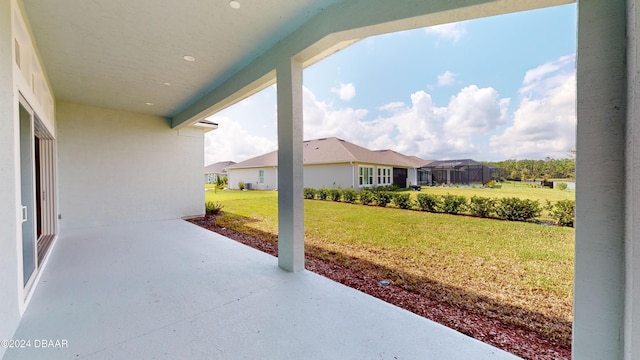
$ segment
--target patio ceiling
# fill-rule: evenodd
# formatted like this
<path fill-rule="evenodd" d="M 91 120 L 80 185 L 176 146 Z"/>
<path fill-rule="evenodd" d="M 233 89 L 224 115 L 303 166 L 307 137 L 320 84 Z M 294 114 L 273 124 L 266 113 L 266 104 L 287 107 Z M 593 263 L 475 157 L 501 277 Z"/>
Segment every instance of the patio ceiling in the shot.
<path fill-rule="evenodd" d="M 568 3 L 574 0 L 408 0 L 401 2 L 382 0 L 272 0 L 266 1 L 240 0 L 240 9 L 233 9 L 227 0 L 183 0 L 176 2 L 165 0 L 53 1 L 23 0 L 35 39 L 57 100 L 169 117 L 173 127 L 195 122 L 274 82 L 275 64 L 285 59 L 295 58 L 306 66 L 360 39 L 374 35 L 469 19 Z M 192 56 L 196 61 L 185 61 L 183 56 Z"/>
<path fill-rule="evenodd" d="M 272 0 L 266 1 L 240 0 L 241 7 L 237 10 L 230 7 L 228 0 L 182 0 L 178 1 L 138 0 L 81 1 L 63 0 L 50 1 L 24 0 L 24 5 L 54 92 L 58 100 L 170 117 L 248 64 L 324 9 L 339 0 Z M 189 62 L 182 58 L 186 55 L 195 57 L 195 61 Z"/>

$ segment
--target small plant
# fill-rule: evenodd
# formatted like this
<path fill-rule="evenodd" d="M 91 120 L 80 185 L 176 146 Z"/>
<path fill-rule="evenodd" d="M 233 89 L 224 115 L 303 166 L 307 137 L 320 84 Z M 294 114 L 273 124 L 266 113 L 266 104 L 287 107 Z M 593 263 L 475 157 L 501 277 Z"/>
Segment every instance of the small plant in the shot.
<path fill-rule="evenodd" d="M 245 183 L 242 181 L 241 180 L 238 184 L 238 188 L 241 190 L 244 190 L 245 188 Z"/>
<path fill-rule="evenodd" d="M 439 210 L 442 212 L 449 214 L 458 214 L 462 213 L 466 210 L 466 206 L 467 200 L 464 196 L 448 194 L 441 196 L 442 201 Z"/>
<path fill-rule="evenodd" d="M 374 198 L 378 206 L 385 207 L 391 202 L 392 198 L 392 193 L 388 191 L 376 191 L 374 194 Z"/>
<path fill-rule="evenodd" d="M 566 226 L 573 227 L 575 219 L 575 201 L 571 200 L 561 200 L 552 205 L 548 207 L 551 217 L 556 221 L 558 225 L 562 226 Z"/>
<path fill-rule="evenodd" d="M 438 207 L 440 202 L 438 197 L 434 195 L 423 193 L 417 194 L 417 205 L 420 210 L 425 211 L 431 212 L 435 212 Z"/>
<path fill-rule="evenodd" d="M 225 206 L 219 202 L 207 201 L 205 204 L 205 209 L 206 215 L 215 215 L 219 213 L 222 209 Z"/>
<path fill-rule="evenodd" d="M 468 207 L 468 209 L 471 215 L 480 217 L 485 218 L 490 217 L 493 212 L 495 201 L 495 199 L 476 196 L 472 196 L 470 200 Z"/>
<path fill-rule="evenodd" d="M 496 184 L 497 183 L 493 180 L 489 181 L 484 185 L 487 188 L 494 188 L 494 187 Z"/>
<path fill-rule="evenodd" d="M 562 191 L 567 189 L 568 186 L 566 182 L 560 182 L 558 183 L 557 184 L 557 188 Z"/>
<path fill-rule="evenodd" d="M 361 204 L 366 205 L 373 203 L 374 199 L 374 194 L 371 190 L 367 189 L 363 189 L 362 191 L 361 189 L 359 196 Z"/>
<path fill-rule="evenodd" d="M 320 200 L 326 200 L 329 194 L 328 190 L 323 188 L 319 189 L 318 188 L 316 195 L 317 193 L 317 198 Z"/>
<path fill-rule="evenodd" d="M 348 188 L 350 189 L 344 189 L 342 192 L 342 198 L 344 202 L 349 203 L 354 203 L 357 199 L 357 194 L 354 189 Z"/>
<path fill-rule="evenodd" d="M 316 190 L 312 188 L 305 188 L 304 187 L 303 192 L 304 199 L 314 199 L 316 195 Z"/>
<path fill-rule="evenodd" d="M 340 189 L 330 189 L 328 190 L 330 199 L 337 202 L 341 200 L 342 196 L 342 190 Z"/>
<path fill-rule="evenodd" d="M 407 209 L 411 208 L 412 204 L 411 197 L 410 199 L 410 194 L 406 193 L 395 193 L 392 198 L 393 204 L 401 209 Z"/>

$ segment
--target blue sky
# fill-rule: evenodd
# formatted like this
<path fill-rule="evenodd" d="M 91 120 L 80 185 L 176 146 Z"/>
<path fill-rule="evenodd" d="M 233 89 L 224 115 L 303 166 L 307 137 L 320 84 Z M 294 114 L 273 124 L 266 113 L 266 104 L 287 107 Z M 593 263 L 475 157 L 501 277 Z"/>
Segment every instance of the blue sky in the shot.
<path fill-rule="evenodd" d="M 481 160 L 566 158 L 575 147 L 575 96 L 576 5 L 562 6 L 468 21 L 378 36 L 365 39 L 304 70 L 304 140 L 333 136 L 373 149 L 390 149 L 427 159 L 471 158 Z M 209 118 L 220 126 L 205 136 L 205 164 L 229 160 L 238 162 L 277 149 L 276 106 L 276 90 L 273 86 Z"/>

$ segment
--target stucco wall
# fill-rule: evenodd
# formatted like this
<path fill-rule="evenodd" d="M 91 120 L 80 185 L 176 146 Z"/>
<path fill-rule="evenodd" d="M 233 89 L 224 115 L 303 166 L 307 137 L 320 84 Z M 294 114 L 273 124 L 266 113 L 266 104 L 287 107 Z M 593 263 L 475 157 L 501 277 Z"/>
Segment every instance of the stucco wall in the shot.
<path fill-rule="evenodd" d="M 251 184 L 250 187 L 253 190 L 277 190 L 278 183 L 277 178 L 277 168 L 271 167 L 265 168 L 234 169 L 227 169 L 228 179 L 228 187 L 231 189 L 239 189 L 238 183 L 241 181 L 247 184 Z M 259 171 L 264 170 L 264 184 L 259 184 Z"/>
<path fill-rule="evenodd" d="M 626 287 L 625 302 L 625 360 L 640 356 L 640 155 L 640 70 L 640 51 L 639 47 L 640 37 L 640 14 L 637 1 L 628 1 L 627 6 L 627 15 L 628 19 L 627 30 L 628 41 L 627 56 L 629 70 L 627 76 L 627 99 L 628 103 L 626 134 L 626 190 L 625 194 L 626 206 L 626 224 L 625 283 Z"/>
<path fill-rule="evenodd" d="M 171 129 L 165 118 L 73 104 L 59 103 L 57 107 L 57 116 L 59 144 L 59 185 L 60 193 L 61 233 L 70 228 L 178 218 L 191 215 L 202 214 L 204 210 L 202 175 L 203 151 L 203 134 L 201 129 L 187 128 L 179 130 Z"/>
<path fill-rule="evenodd" d="M 6 339 L 12 337 L 19 321 L 18 286 L 17 241 L 18 237 L 17 184 L 17 141 L 16 137 L 17 111 L 17 100 L 14 96 L 12 69 L 11 7 L 9 1 L 0 1 L 0 163 L 0 225 L 0 288 L 0 339 Z M 0 346 L 0 359 L 6 350 Z"/>
<path fill-rule="evenodd" d="M 322 188 L 352 188 L 354 185 L 354 174 L 357 169 L 357 164 L 355 168 L 350 164 L 333 164 L 329 165 L 304 165 L 304 187 L 308 187 L 317 189 Z M 357 179 L 355 185 L 357 186 Z"/>
<path fill-rule="evenodd" d="M 304 165 L 303 169 L 304 173 L 304 187 L 319 189 L 322 188 L 354 188 L 358 190 L 368 186 L 359 186 L 359 166 L 373 167 L 374 171 L 374 184 L 371 186 L 377 186 L 377 172 L 378 166 L 371 164 L 366 164 L 354 163 L 353 165 L 349 164 L 332 164 Z M 277 168 L 270 167 L 266 168 L 236 169 L 228 169 L 229 189 L 238 189 L 238 184 L 241 180 L 245 183 L 252 183 L 251 188 L 261 190 L 272 190 L 277 189 L 278 184 L 277 179 Z M 259 170 L 265 170 L 265 184 L 260 186 L 259 182 Z M 409 179 L 416 178 L 416 173 L 415 169 L 409 169 Z M 383 167 L 392 169 L 389 165 Z"/>

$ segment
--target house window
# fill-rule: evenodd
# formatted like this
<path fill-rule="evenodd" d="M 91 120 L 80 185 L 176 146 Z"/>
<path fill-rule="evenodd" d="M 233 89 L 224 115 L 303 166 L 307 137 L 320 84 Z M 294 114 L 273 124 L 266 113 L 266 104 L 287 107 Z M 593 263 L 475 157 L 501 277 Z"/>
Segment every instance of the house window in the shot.
<path fill-rule="evenodd" d="M 392 168 L 382 167 L 380 167 L 376 170 L 378 170 L 378 185 L 391 185 L 392 181 Z"/>
<path fill-rule="evenodd" d="M 359 167 L 359 184 L 360 186 L 373 185 L 374 177 L 374 172 L 372 167 Z"/>
<path fill-rule="evenodd" d="M 259 170 L 259 184 L 264 184 L 264 170 Z"/>

